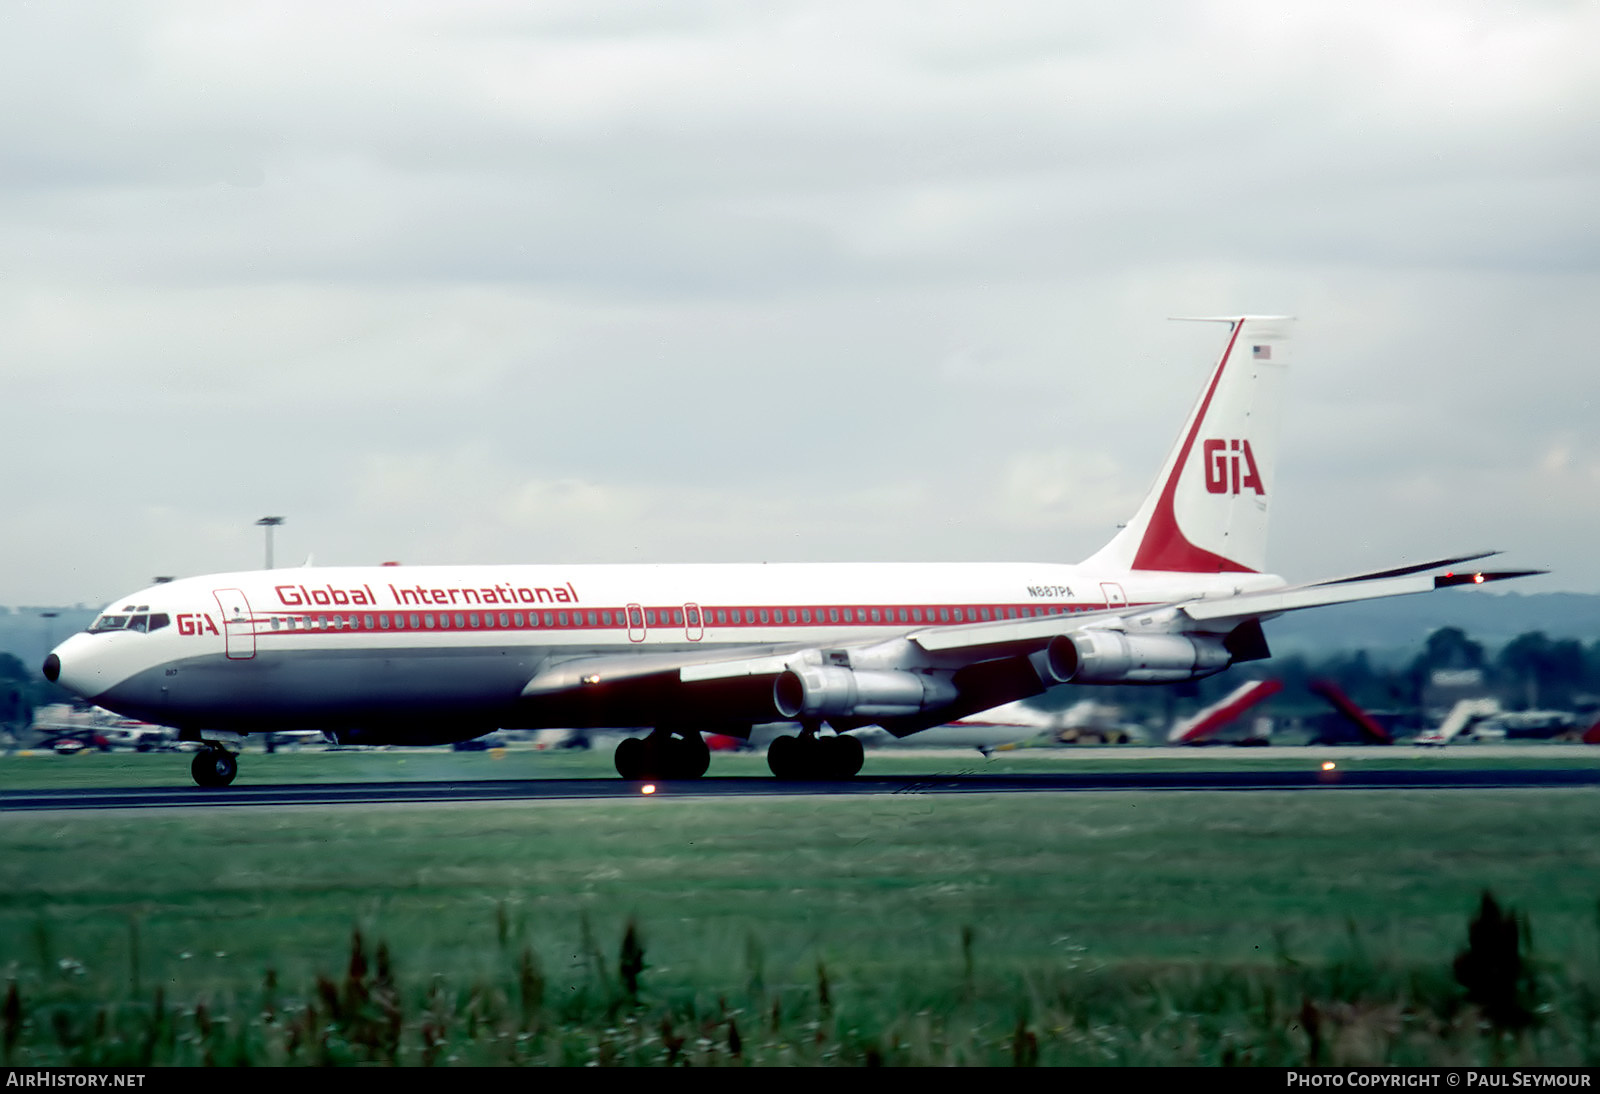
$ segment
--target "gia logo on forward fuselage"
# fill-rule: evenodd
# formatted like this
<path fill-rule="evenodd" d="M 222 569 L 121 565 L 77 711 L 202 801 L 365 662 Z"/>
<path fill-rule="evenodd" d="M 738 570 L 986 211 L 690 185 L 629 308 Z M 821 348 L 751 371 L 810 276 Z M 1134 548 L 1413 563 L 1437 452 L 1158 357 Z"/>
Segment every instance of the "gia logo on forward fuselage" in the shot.
<path fill-rule="evenodd" d="M 207 634 L 216 635 L 220 633 L 209 615 L 202 613 L 179 613 L 176 617 L 179 635 L 190 636 Z"/>

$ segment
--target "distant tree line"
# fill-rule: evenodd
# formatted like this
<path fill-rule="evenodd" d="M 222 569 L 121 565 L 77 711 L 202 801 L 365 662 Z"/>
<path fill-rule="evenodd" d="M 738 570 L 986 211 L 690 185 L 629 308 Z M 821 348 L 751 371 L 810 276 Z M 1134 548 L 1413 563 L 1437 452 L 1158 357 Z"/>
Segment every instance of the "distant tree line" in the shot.
<path fill-rule="evenodd" d="M 1600 639 L 1586 646 L 1577 639 L 1552 640 L 1541 632 L 1526 632 L 1505 645 L 1493 656 L 1459 628 L 1447 627 L 1434 631 L 1411 662 L 1387 667 L 1373 666 L 1364 651 L 1339 652 L 1317 661 L 1297 655 L 1264 663 L 1251 674 L 1282 679 L 1287 700 L 1304 693 L 1312 680 L 1329 680 L 1341 688 L 1359 705 L 1369 708 L 1416 708 L 1424 705 L 1430 685 L 1440 678 L 1462 680 L 1467 672 L 1480 674 L 1484 688 L 1508 710 L 1552 709 L 1585 710 L 1600 706 Z"/>

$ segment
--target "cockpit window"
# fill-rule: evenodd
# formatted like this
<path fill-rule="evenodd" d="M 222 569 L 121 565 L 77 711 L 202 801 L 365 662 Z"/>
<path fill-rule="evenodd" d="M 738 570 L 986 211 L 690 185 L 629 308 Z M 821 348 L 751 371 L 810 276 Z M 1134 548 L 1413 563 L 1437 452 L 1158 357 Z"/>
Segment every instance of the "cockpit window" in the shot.
<path fill-rule="evenodd" d="M 141 633 L 158 630 L 171 624 L 168 613 L 138 614 L 131 615 L 106 613 L 97 618 L 89 628 L 89 633 L 101 633 L 115 631 L 132 631 Z"/>

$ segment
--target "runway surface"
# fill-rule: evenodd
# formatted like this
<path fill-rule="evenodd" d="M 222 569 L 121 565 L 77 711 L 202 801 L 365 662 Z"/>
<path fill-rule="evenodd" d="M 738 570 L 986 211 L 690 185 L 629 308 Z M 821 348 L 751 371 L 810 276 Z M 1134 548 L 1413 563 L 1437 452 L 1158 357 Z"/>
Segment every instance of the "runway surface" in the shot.
<path fill-rule="evenodd" d="M 0 791 L 0 812 L 11 811 L 240 806 L 335 805 L 489 801 L 600 800 L 641 797 L 649 784 L 655 796 L 679 798 L 1136 791 L 1381 790 L 1600 787 L 1600 769 L 1327 770 L 1298 771 L 1211 771 L 950 775 L 870 777 L 842 781 L 782 782 L 768 777 L 715 777 L 689 781 L 646 784 L 613 778 L 274 785 L 237 785 L 223 789 L 184 787 L 28 790 Z"/>

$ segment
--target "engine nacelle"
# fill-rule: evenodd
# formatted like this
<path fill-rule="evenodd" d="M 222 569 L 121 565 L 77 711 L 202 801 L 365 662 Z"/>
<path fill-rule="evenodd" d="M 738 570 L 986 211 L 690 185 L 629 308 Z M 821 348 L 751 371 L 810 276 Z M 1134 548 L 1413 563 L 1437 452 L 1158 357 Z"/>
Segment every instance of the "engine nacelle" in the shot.
<path fill-rule="evenodd" d="M 773 685 L 773 704 L 784 718 L 807 718 L 849 717 L 869 719 L 903 717 L 955 701 L 955 688 L 945 679 L 924 674 L 892 670 L 878 671 L 857 671 L 842 666 L 822 665 L 790 669 L 779 675 Z"/>
<path fill-rule="evenodd" d="M 1229 667 L 1233 659 L 1222 637 L 1160 634 L 1154 635 L 1129 635 L 1115 630 L 1087 630 L 1053 638 L 1045 652 L 1044 674 L 1050 684 L 1143 683 L 1177 682 L 1210 676 Z"/>

